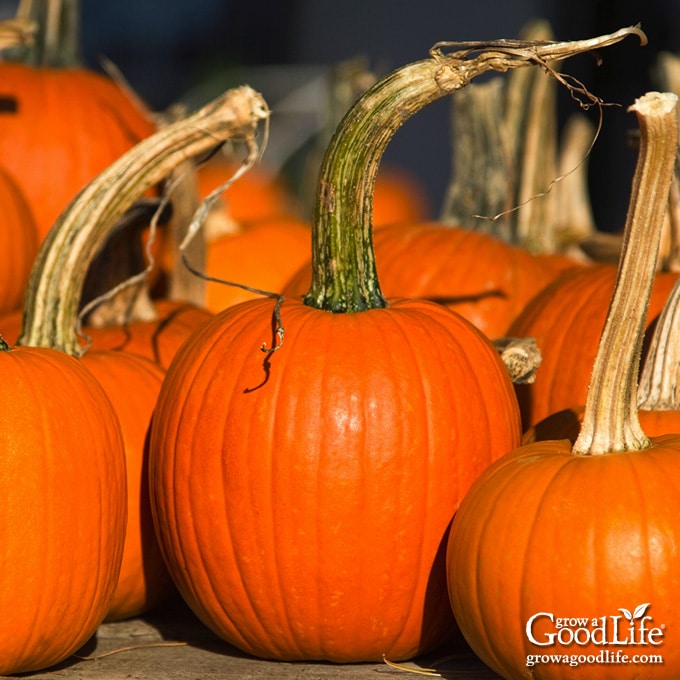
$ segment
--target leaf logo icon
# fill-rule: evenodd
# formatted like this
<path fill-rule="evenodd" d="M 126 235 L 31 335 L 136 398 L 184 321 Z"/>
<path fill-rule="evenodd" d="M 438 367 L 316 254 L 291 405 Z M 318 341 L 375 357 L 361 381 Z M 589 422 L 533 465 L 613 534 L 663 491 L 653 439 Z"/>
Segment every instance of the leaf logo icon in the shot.
<path fill-rule="evenodd" d="M 632 619 L 638 619 L 643 617 L 644 616 L 647 609 L 650 605 L 652 603 L 646 603 L 639 605 L 634 611 Z"/>
<path fill-rule="evenodd" d="M 633 613 L 625 608 L 620 608 L 619 611 L 623 614 L 625 618 L 631 622 L 644 616 L 647 609 L 651 603 L 644 603 L 636 607 Z"/>

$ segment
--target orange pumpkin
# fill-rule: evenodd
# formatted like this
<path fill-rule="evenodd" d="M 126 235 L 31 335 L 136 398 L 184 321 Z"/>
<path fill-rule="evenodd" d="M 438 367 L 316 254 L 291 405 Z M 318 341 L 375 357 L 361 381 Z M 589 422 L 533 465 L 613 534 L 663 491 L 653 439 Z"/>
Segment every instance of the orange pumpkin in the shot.
<path fill-rule="evenodd" d="M 398 222 L 409 222 L 424 221 L 430 218 L 432 211 L 429 197 L 425 189 L 420 183 L 415 175 L 396 166 L 383 166 L 378 172 L 375 182 L 372 204 L 372 222 L 375 227 Z"/>
<path fill-rule="evenodd" d="M 532 384 L 516 385 L 525 430 L 554 413 L 584 403 L 592 366 L 617 276 L 617 268 L 612 265 L 592 265 L 567 272 L 532 299 L 509 328 L 508 335 L 515 337 L 534 337 L 542 355 L 542 362 Z M 656 277 L 650 302 L 647 326 L 659 315 L 678 277 L 677 273 L 661 272 Z"/>
<path fill-rule="evenodd" d="M 126 517 L 125 459 L 120 428 L 112 406 L 96 379 L 75 359 L 59 351 L 43 348 L 10 348 L 0 342 L 0 363 L 3 379 L 0 433 L 2 440 L 2 461 L 0 518 L 3 564 L 0 592 L 0 674 L 7 675 L 40 670 L 64 660 L 88 641 L 104 618 L 113 596 L 122 559 Z"/>
<path fill-rule="evenodd" d="M 63 550 L 64 557 L 54 565 L 54 580 L 46 584 L 58 592 L 61 583 L 70 584 L 71 573 L 87 572 L 91 580 L 107 578 L 106 601 L 93 600 L 89 582 L 83 578 L 67 591 L 71 601 L 64 604 L 39 592 L 32 599 L 22 592 L 26 605 L 22 620 L 3 610 L 3 619 L 9 622 L 2 636 L 12 641 L 18 628 L 21 636 L 27 622 L 31 627 L 29 640 L 47 649 L 53 637 L 61 646 L 73 639 L 82 645 L 106 616 L 118 619 L 150 606 L 165 593 L 169 583 L 149 528 L 144 477 L 146 434 L 163 372 L 153 363 L 124 352 L 110 352 L 77 360 L 69 356 L 83 353 L 74 327 L 88 267 L 121 215 L 147 187 L 156 183 L 193 152 L 200 153 L 236 131 L 242 136 L 252 134 L 265 109 L 262 98 L 248 87 L 227 93 L 193 115 L 164 128 L 122 156 L 83 189 L 63 213 L 42 244 L 27 288 L 20 344 L 59 349 L 60 373 L 45 377 L 46 396 L 28 382 L 25 368 L 17 377 L 28 384 L 8 390 L 7 421 L 17 420 L 18 436 L 34 447 L 26 452 L 39 460 L 33 449 L 48 456 L 49 462 L 63 450 L 68 456 L 59 462 L 65 474 L 52 480 L 56 487 L 34 493 L 35 480 L 26 475 L 28 487 L 15 482 L 23 500 L 30 494 L 70 504 L 84 518 L 79 522 L 66 511 L 54 520 L 44 511 L 31 521 L 46 521 L 61 544 L 52 541 L 41 557 L 42 562 Z M 117 555 L 104 552 L 111 540 L 101 527 L 98 535 L 89 529 L 103 511 L 109 512 L 111 523 L 126 516 L 128 498 L 117 491 L 125 488 L 125 456 L 127 452 L 130 468 L 130 528 L 126 539 L 124 522 L 117 521 Z M 78 388 L 78 381 L 63 366 L 74 365 L 95 387 L 109 413 L 92 413 L 85 390 Z M 101 459 L 98 447 L 109 434 L 109 420 L 115 424 L 117 467 Z M 20 412 L 27 409 L 29 396 L 39 407 L 44 400 L 50 416 L 39 411 L 31 423 Z M 98 502 L 97 493 L 108 488 L 120 506 Z M 51 611 L 44 626 L 36 617 L 42 598 Z M 54 430 L 42 441 L 27 431 L 31 424 L 37 432 L 51 424 Z M 14 523 L 25 533 L 15 503 L 5 524 Z M 75 526 L 73 539 L 63 541 L 64 527 Z M 78 612 L 86 608 L 88 618 L 69 617 L 70 608 Z M 8 442 L 8 455 L 22 447 L 4 435 Z M 23 591 L 19 577 L 8 584 L 18 592 Z M 18 348 L 15 356 L 33 356 L 30 349 Z M 14 561 L 25 574 L 19 551 Z M 91 365 L 102 383 L 83 364 Z M 54 631 L 55 620 L 64 631 Z M 77 429 L 77 419 L 87 424 Z M 29 663 L 46 662 L 42 657 Z M 78 451 L 71 450 L 77 441 Z"/>
<path fill-rule="evenodd" d="M 22 50 L 7 55 L 0 63 L 0 118 L 3 124 L 0 139 L 1 163 L 20 187 L 30 206 L 41 242 L 62 211 L 85 184 L 137 142 L 157 129 L 151 113 L 114 80 L 82 66 L 79 52 L 80 0 L 65 0 L 59 3 L 45 2 L 21 3 L 17 11 L 17 19 L 32 21 L 37 28 L 30 43 Z"/>
<path fill-rule="evenodd" d="M 257 293 L 219 282 L 230 281 L 267 291 L 279 292 L 290 277 L 309 257 L 311 234 L 309 226 L 299 219 L 279 217 L 241 225 L 237 233 L 221 235 L 208 243 L 206 257 L 205 273 L 216 280 L 205 282 L 205 306 L 214 313 L 239 302 L 258 297 Z"/>
<path fill-rule="evenodd" d="M 3 133 L 0 137 L 0 156 L 3 165 L 27 197 L 41 241 L 58 216 L 80 189 L 113 161 L 139 141 L 154 132 L 155 126 L 147 111 L 141 110 L 125 91 L 112 81 L 96 73 L 76 68 L 34 67 L 18 63 L 0 62 L 0 115 Z"/>
<path fill-rule="evenodd" d="M 295 199 L 291 189 L 282 178 L 261 165 L 256 165 L 230 185 L 223 195 L 221 206 L 226 221 L 238 223 L 250 223 L 275 218 L 295 216 L 297 208 Z M 196 169 L 199 195 L 203 198 L 232 177 L 239 167 L 238 163 L 219 157 L 213 157 L 204 163 L 198 165 Z"/>
<path fill-rule="evenodd" d="M 518 409 L 507 371 L 490 341 L 461 316 L 430 301 L 385 299 L 378 285 L 371 243 L 369 198 L 382 150 L 405 117 L 398 97 L 408 90 L 413 112 L 444 93 L 446 80 L 437 79 L 438 61 L 428 60 L 402 68 L 367 91 L 343 120 L 327 152 L 321 172 L 312 233 L 314 276 L 306 300 L 251 300 L 218 313 L 180 348 L 162 385 L 151 433 L 150 480 L 154 518 L 162 550 L 179 591 L 202 621 L 216 633 L 245 652 L 273 659 L 321 659 L 344 662 L 408 658 L 435 648 L 455 632 L 442 577 L 442 548 L 449 522 L 466 490 L 480 472 L 519 438 Z"/>
<path fill-rule="evenodd" d="M 128 519 L 122 561 L 115 591 L 106 614 L 106 620 L 120 620 L 139 615 L 155 607 L 173 592 L 172 582 L 159 549 L 154 530 L 149 501 L 147 460 L 148 456 L 148 432 L 164 372 L 156 363 L 144 357 L 128 352 L 90 351 L 79 360 L 95 377 L 105 390 L 114 408 L 120 423 L 125 448 L 128 496 Z"/>

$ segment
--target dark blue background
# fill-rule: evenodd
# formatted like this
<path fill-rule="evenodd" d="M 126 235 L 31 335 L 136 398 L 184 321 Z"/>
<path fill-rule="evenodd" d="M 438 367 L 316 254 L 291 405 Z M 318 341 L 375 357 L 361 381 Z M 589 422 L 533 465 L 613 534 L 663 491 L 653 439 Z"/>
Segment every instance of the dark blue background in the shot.
<path fill-rule="evenodd" d="M 633 37 L 603 52 L 604 63 L 597 68 L 592 57 L 577 57 L 563 68 L 583 81 L 592 93 L 623 106 L 606 109 L 603 132 L 590 159 L 591 191 L 596 220 L 600 229 L 615 230 L 623 225 L 636 154 L 626 143 L 626 132 L 635 128 L 635 121 L 625 108 L 647 90 L 657 88 L 650 75 L 657 53 L 663 50 L 680 51 L 680 3 L 675 0 L 385 0 L 280 0 L 235 2 L 228 0 L 82 0 L 82 55 L 88 65 L 97 69 L 100 54 L 112 60 L 144 99 L 158 111 L 181 99 L 193 107 L 231 86 L 246 82 L 261 90 L 277 115 L 277 104 L 288 89 L 298 86 L 306 71 L 311 79 L 316 71 L 352 57 L 365 56 L 379 73 L 425 57 L 430 46 L 439 40 L 481 40 L 515 37 L 530 18 L 548 18 L 558 39 L 586 38 L 640 22 L 651 42 L 642 49 Z M 404 166 L 421 176 L 438 211 L 450 171 L 449 102 L 441 99 L 407 122 L 390 145 L 384 159 Z M 574 104 L 564 92 L 559 103 L 562 117 L 575 110 Z M 286 64 L 289 70 L 275 71 L 273 79 L 265 67 Z M 5 14 L 11 13 L 15 2 L 0 1 Z"/>

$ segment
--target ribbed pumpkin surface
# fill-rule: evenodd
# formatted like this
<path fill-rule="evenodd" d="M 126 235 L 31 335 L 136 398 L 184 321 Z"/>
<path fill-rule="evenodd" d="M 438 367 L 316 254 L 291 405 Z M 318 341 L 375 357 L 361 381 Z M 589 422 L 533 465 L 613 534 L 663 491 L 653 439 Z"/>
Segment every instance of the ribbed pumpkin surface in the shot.
<path fill-rule="evenodd" d="M 546 680 L 566 680 L 574 677 L 613 680 L 623 677 L 676 679 L 680 662 L 680 649 L 676 643 L 680 620 L 676 603 L 680 595 L 680 580 L 677 575 L 677 546 L 680 541 L 680 467 L 676 464 L 680 453 L 680 438 L 673 434 L 653 439 L 654 446 L 645 450 L 588 456 L 573 455 L 568 441 L 545 441 L 524 446 L 489 469 L 467 495 L 453 524 L 447 550 L 452 606 L 472 648 L 483 661 L 504 678 L 540 678 Z M 531 617 L 542 612 L 553 613 L 555 617 L 587 617 L 586 629 L 593 630 L 592 619 L 606 616 L 609 644 L 585 643 L 583 631 L 575 644 L 531 645 L 525 627 Z M 529 669 L 526 665 L 527 655 L 596 656 L 605 650 L 629 656 L 661 654 L 664 663 L 630 663 L 628 673 L 617 663 L 583 663 L 576 667 L 563 663 L 539 663 Z M 663 627 L 663 644 L 613 645 L 612 616 L 620 616 L 618 640 L 626 640 L 634 629 L 638 641 L 640 621 L 627 622 L 619 608 L 633 609 L 650 602 L 646 628 Z M 558 633 L 556 622 L 541 616 L 531 630 L 536 639 L 544 643 L 549 632 Z"/>
<path fill-rule="evenodd" d="M 0 163 L 10 172 L 30 203 L 40 241 L 68 203 L 83 186 L 137 142 L 151 134 L 156 129 L 151 120 L 118 85 L 97 73 L 75 68 L 40 68 L 5 61 L 0 66 L 0 117 L 3 133 L 0 137 Z"/>
<path fill-rule="evenodd" d="M 123 351 L 92 351 L 86 353 L 80 360 L 101 384 L 111 401 L 120 423 L 125 447 L 128 496 L 128 520 L 122 564 L 115 592 L 106 616 L 107 620 L 120 620 L 144 613 L 163 601 L 174 589 L 157 542 L 150 507 L 148 485 L 148 436 L 153 412 L 164 373 L 160 366 L 146 357 Z"/>
<path fill-rule="evenodd" d="M 110 403 L 94 377 L 72 357 L 52 350 L 23 348 L 0 352 L 0 371 L 4 379 L 0 399 L 0 538 L 2 561 L 0 584 L 0 673 L 7 674 L 43 669 L 70 656 L 89 639 L 103 619 L 113 595 L 122 558 L 126 516 L 125 462 L 119 425 Z"/>
<path fill-rule="evenodd" d="M 452 516 L 471 482 L 491 461 L 511 449 L 520 440 L 517 407 L 507 373 L 490 343 L 464 319 L 426 301 L 393 302 L 389 308 L 351 314 L 335 314 L 312 309 L 292 300 L 284 302 L 281 313 L 286 332 L 283 346 L 268 358 L 258 348 L 271 340 L 272 300 L 243 303 L 217 315 L 180 349 L 165 378 L 153 423 L 150 462 L 152 502 L 161 544 L 177 586 L 198 616 L 219 635 L 245 651 L 265 658 L 351 661 L 407 658 L 442 642 L 455 629 L 446 594 L 442 545 Z"/>
<path fill-rule="evenodd" d="M 517 337 L 534 337 L 542 354 L 542 362 L 531 385 L 516 385 L 525 430 L 555 412 L 584 404 L 593 364 L 615 283 L 617 272 L 616 266 L 600 265 L 576 270 L 567 274 L 544 290 L 531 301 L 512 325 L 508 334 Z M 662 273 L 657 275 L 652 294 L 648 316 L 648 324 L 659 315 L 678 275 L 674 273 Z"/>

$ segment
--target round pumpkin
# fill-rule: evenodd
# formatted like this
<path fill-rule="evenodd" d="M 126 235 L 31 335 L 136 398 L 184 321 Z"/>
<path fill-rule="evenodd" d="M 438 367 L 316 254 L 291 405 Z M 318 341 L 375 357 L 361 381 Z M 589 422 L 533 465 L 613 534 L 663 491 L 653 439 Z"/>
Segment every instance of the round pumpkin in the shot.
<path fill-rule="evenodd" d="M 292 300 L 282 303 L 285 343 L 269 358 L 257 349 L 271 334 L 272 301 L 258 300 L 236 305 L 215 316 L 183 345 L 167 372 L 152 425 L 150 472 L 154 517 L 165 558 L 182 595 L 205 625 L 236 646 L 260 657 L 284 659 L 325 659 L 339 662 L 407 658 L 441 644 L 454 629 L 444 589 L 442 543 L 451 516 L 475 476 L 520 438 L 516 406 L 507 373 L 492 345 L 464 319 L 431 302 L 393 301 L 388 308 L 352 314 L 331 314 Z"/>
<path fill-rule="evenodd" d="M 0 352 L 3 382 L 0 428 L 2 467 L 0 517 L 3 563 L 0 591 L 0 674 L 10 675 L 44 669 L 66 659 L 89 640 L 105 616 L 114 593 L 123 554 L 127 508 L 125 461 L 122 437 L 115 411 L 98 382 L 77 360 L 61 352 L 44 348 L 9 348 L 5 345 Z"/>
<path fill-rule="evenodd" d="M 450 600 L 463 634 L 480 658 L 504 678 L 617 678 L 623 674 L 641 678 L 675 678 L 680 671 L 679 616 L 674 603 L 680 595 L 676 566 L 680 536 L 678 485 L 680 481 L 680 434 L 649 437 L 641 427 L 637 406 L 638 371 L 664 216 L 677 153 L 677 95 L 652 92 L 638 99 L 632 108 L 640 121 L 640 151 L 616 284 L 598 345 L 578 436 L 573 445 L 568 439 L 540 441 L 526 444 L 497 461 L 476 480 L 453 520 L 447 551 Z"/>

